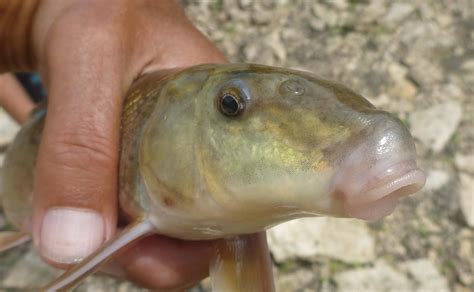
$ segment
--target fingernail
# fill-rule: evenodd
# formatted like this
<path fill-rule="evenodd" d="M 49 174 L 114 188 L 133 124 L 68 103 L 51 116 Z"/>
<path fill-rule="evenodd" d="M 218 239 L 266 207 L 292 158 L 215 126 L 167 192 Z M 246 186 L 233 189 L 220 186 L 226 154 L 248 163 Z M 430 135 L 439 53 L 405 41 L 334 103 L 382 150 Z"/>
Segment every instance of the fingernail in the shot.
<path fill-rule="evenodd" d="M 96 250 L 105 241 L 105 225 L 103 217 L 98 213 L 91 210 L 75 208 L 53 208 L 48 210 L 43 219 L 42 226 L 40 232 L 40 240 L 39 245 L 42 256 L 52 261 L 67 264 L 78 262 Z"/>

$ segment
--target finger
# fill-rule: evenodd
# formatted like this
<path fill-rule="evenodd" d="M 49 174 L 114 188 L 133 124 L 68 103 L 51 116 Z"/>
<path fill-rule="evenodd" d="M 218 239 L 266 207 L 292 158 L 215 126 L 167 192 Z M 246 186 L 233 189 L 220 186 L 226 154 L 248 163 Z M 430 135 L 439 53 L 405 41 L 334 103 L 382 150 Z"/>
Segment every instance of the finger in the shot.
<path fill-rule="evenodd" d="M 115 232 L 117 205 L 116 198 L 118 153 L 121 101 L 127 82 L 123 82 L 120 45 L 116 32 L 97 29 L 95 25 L 90 23 L 81 23 L 81 14 L 67 18 L 68 23 L 58 24 L 59 32 L 53 32 L 45 50 L 46 54 L 49 91 L 50 95 L 45 127 L 39 151 L 35 179 L 33 235 L 42 256 L 51 263 L 59 266 L 71 264 L 85 257 L 97 248 Z"/>
<path fill-rule="evenodd" d="M 169 289 L 186 288 L 195 284 L 207 276 L 209 271 L 209 264 L 213 249 L 214 241 L 186 241 L 155 235 L 141 240 L 122 253 L 116 260 L 125 274 L 127 278 L 133 281 L 151 289 Z"/>
<path fill-rule="evenodd" d="M 34 104 L 29 97 L 27 92 L 23 89 L 19 83 L 12 74 L 8 73 L 6 74 L 0 74 L 0 105 L 5 108 L 8 113 L 20 124 L 25 122 L 29 114 L 34 107 Z"/>

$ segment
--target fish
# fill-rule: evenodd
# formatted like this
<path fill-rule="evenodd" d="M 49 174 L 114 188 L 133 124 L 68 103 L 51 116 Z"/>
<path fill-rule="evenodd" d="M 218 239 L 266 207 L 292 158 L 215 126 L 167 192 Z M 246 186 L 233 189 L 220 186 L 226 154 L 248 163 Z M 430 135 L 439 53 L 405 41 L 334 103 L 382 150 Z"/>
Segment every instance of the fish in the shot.
<path fill-rule="evenodd" d="M 271 261 L 264 231 L 280 223 L 298 218 L 318 216 L 350 217 L 368 220 L 377 220 L 393 213 L 399 199 L 419 191 L 425 183 L 425 173 L 418 167 L 414 141 L 406 126 L 394 115 L 376 108 L 362 96 L 342 84 L 321 78 L 308 72 L 253 64 L 206 64 L 188 68 L 149 73 L 133 83 L 125 99 L 121 121 L 121 139 L 119 173 L 119 206 L 131 223 L 96 251 L 42 289 L 48 291 L 70 289 L 129 244 L 147 235 L 158 234 L 186 240 L 216 240 L 214 256 L 209 265 L 213 291 L 274 291 Z M 14 140 L 6 155 L 2 184 L 0 192 L 6 216 L 20 231 L 5 237 L 5 246 L 11 247 L 15 241 L 24 242 L 31 219 L 34 167 L 46 112 L 44 108 L 35 111 Z"/>

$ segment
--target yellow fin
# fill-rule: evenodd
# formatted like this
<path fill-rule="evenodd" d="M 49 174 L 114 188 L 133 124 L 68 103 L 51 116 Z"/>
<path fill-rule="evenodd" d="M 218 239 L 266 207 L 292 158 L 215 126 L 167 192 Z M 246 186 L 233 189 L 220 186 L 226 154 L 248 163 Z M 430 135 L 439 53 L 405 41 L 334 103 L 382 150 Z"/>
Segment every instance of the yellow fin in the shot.
<path fill-rule="evenodd" d="M 214 257 L 211 263 L 210 272 L 212 288 L 212 292 L 238 292 L 242 291 L 251 292 L 270 292 L 275 290 L 273 280 L 271 260 L 269 254 L 265 232 L 253 234 L 237 236 L 229 239 L 223 239 L 218 241 Z"/>
<path fill-rule="evenodd" d="M 0 252 L 2 252 L 8 250 L 24 243 L 30 240 L 31 238 L 30 234 L 25 232 L 9 231 L 3 231 L 1 232 L 0 233 Z"/>
<path fill-rule="evenodd" d="M 67 271 L 58 278 L 41 289 L 41 291 L 69 291 L 83 280 L 84 278 L 93 273 L 105 262 L 124 247 L 138 239 L 154 232 L 154 226 L 149 221 L 145 220 L 146 221 L 139 221 L 134 224 L 129 225 L 112 239 L 92 254 L 83 260 L 77 265 Z"/>

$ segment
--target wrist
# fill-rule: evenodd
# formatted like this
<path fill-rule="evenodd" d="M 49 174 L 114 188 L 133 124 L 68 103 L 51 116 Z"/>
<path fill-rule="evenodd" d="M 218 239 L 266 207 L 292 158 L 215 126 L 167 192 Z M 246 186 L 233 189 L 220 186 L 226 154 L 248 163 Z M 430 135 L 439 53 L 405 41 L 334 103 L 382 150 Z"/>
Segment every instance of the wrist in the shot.
<path fill-rule="evenodd" d="M 0 72 L 11 71 L 29 71 L 34 69 L 36 62 L 32 42 L 32 27 L 39 0 L 24 0 L 20 1 L 14 0 L 0 0 Z"/>

